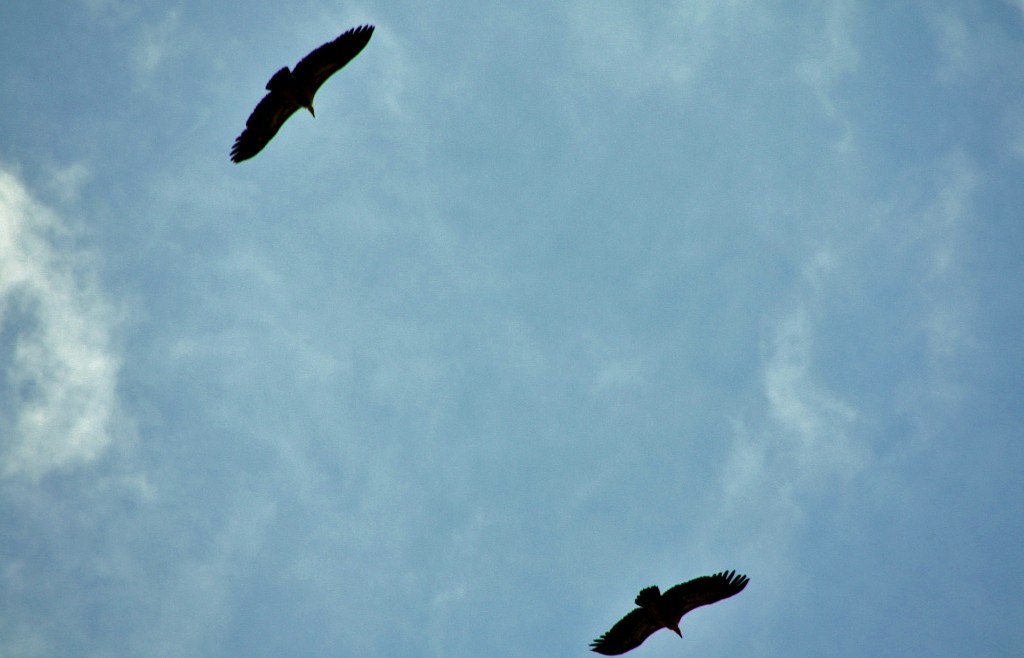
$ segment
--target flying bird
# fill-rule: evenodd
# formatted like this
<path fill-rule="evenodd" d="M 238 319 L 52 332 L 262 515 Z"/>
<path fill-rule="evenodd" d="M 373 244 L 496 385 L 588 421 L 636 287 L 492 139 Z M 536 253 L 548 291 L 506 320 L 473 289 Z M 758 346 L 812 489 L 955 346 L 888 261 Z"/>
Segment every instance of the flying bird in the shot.
<path fill-rule="evenodd" d="M 640 591 L 635 600 L 638 607 L 626 615 L 607 632 L 591 643 L 590 650 L 605 655 L 617 655 L 625 653 L 641 645 L 647 637 L 662 628 L 667 628 L 682 637 L 678 624 L 682 616 L 698 607 L 713 603 L 732 596 L 743 590 L 750 580 L 744 575 L 737 575 L 732 571 L 697 578 L 673 587 L 662 594 L 657 586 L 648 587 Z"/>
<path fill-rule="evenodd" d="M 317 91 L 326 80 L 353 59 L 367 44 L 374 30 L 373 25 L 365 25 L 348 30 L 335 39 L 318 47 L 303 58 L 291 71 L 286 67 L 280 69 L 271 77 L 266 86 L 269 91 L 257 105 L 247 120 L 245 129 L 236 139 L 231 150 L 231 160 L 237 163 L 253 157 L 262 150 L 291 115 L 301 108 L 305 108 L 315 117 L 312 101 Z"/>

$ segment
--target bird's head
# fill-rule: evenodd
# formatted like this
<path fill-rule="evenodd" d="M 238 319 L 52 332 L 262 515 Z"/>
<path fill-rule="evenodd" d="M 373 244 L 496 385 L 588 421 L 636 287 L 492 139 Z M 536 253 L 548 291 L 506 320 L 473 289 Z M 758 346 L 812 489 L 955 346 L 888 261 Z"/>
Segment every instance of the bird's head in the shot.
<path fill-rule="evenodd" d="M 681 632 L 677 622 L 675 625 L 671 625 L 667 627 L 681 638 L 682 638 Z"/>
<path fill-rule="evenodd" d="M 308 103 L 310 104 L 304 106 L 315 119 L 315 114 L 312 102 Z"/>

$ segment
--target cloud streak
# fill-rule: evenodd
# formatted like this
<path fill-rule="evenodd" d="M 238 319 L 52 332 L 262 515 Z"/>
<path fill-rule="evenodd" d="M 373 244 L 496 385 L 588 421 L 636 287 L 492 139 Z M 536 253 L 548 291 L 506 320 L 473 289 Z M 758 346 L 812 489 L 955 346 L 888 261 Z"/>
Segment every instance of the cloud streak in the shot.
<path fill-rule="evenodd" d="M 811 353 L 813 341 L 813 327 L 807 309 L 799 307 L 786 315 L 776 326 L 772 340 L 772 352 L 764 371 L 764 392 L 770 406 L 770 414 L 778 434 L 780 444 L 792 459 L 794 465 L 805 477 L 810 474 L 816 479 L 833 474 L 840 475 L 858 470 L 864 458 L 850 441 L 848 429 L 858 415 L 853 408 L 815 382 L 813 375 Z"/>
<path fill-rule="evenodd" d="M 66 252 L 67 231 L 59 218 L 32 198 L 25 186 L 11 173 L 0 170 L 0 372 L 0 472 L 5 476 L 41 477 L 49 472 L 87 463 L 99 457 L 113 443 L 119 418 L 117 384 L 120 363 L 111 340 L 117 316 L 95 284 L 93 276 L 80 257 Z"/>
<path fill-rule="evenodd" d="M 798 499 L 815 492 L 833 478 L 845 479 L 858 473 L 869 461 L 868 447 L 857 442 L 854 428 L 859 417 L 859 411 L 817 380 L 813 346 L 816 326 L 806 303 L 799 303 L 769 325 L 765 361 L 761 371 L 763 398 L 768 403 L 764 416 L 752 425 L 737 421 L 734 428 L 734 441 L 724 479 L 725 506 L 729 508 L 754 500 L 775 499 L 791 510 L 788 516 L 792 521 L 800 516 Z"/>

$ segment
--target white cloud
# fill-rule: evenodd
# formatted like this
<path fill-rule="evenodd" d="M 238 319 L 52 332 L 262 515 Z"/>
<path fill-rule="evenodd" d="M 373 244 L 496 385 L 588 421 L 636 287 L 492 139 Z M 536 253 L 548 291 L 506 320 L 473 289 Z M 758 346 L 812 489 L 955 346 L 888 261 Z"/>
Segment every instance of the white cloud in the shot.
<path fill-rule="evenodd" d="M 49 185 L 50 191 L 66 204 L 76 202 L 80 197 L 82 189 L 91 179 L 93 174 L 90 168 L 82 163 L 76 163 L 66 166 L 53 168 Z"/>
<path fill-rule="evenodd" d="M 118 413 L 117 375 L 120 364 L 111 344 L 111 334 L 115 319 L 112 309 L 99 292 L 79 258 L 61 252 L 68 235 L 57 216 L 33 200 L 16 177 L 0 169 L 0 369 L 0 471 L 5 475 L 25 475 L 32 477 L 94 460 L 112 444 Z"/>
<path fill-rule="evenodd" d="M 1002 124 L 1005 137 L 1001 142 L 1010 155 L 1019 160 L 1024 160 L 1024 104 L 1018 103 L 1009 107 L 1004 113 Z"/>
<path fill-rule="evenodd" d="M 108 22 L 123 22 L 137 15 L 139 8 L 125 0 L 82 0 L 83 4 L 93 19 Z"/>
<path fill-rule="evenodd" d="M 801 501 L 821 491 L 826 484 L 861 474 L 873 458 L 864 427 L 892 413 L 909 421 L 926 440 L 964 397 L 956 373 L 965 354 L 975 346 L 971 321 L 974 310 L 971 291 L 962 260 L 973 212 L 972 201 L 982 179 L 976 165 L 961 152 L 952 152 L 930 167 L 908 173 L 896 202 L 879 207 L 878 222 L 865 222 L 858 212 L 851 213 L 853 224 L 837 224 L 831 233 L 837 248 L 820 248 L 805 258 L 791 307 L 766 324 L 765 360 L 761 374 L 766 411 L 749 420 L 735 420 L 734 439 L 724 481 L 725 505 L 756 499 L 767 493 L 778 494 L 775 505 L 789 508 L 786 518 L 798 519 Z M 894 288 L 908 301 L 900 306 L 864 309 L 863 328 L 870 331 L 875 322 L 903 329 L 895 338 L 913 350 L 920 345 L 921 361 L 908 361 L 909 369 L 894 374 L 890 390 L 893 406 L 861 411 L 822 382 L 819 351 L 814 346 L 818 327 L 828 325 L 830 309 L 851 310 L 837 295 L 853 301 L 861 295 L 891 295 Z M 876 274 L 876 268 L 903 272 L 899 281 Z M 878 261 L 885 248 L 895 254 L 894 261 Z M 854 326 L 843 328 L 855 337 Z M 866 285 L 871 291 L 851 291 Z"/>
<path fill-rule="evenodd" d="M 765 29 L 768 19 L 759 5 L 748 0 L 734 0 L 730 2 L 697 2 L 651 11 L 649 7 L 630 11 L 619 3 L 597 2 L 578 2 L 568 9 L 568 38 L 577 66 L 616 91 L 639 92 L 653 86 L 684 84 L 706 65 L 717 46 L 747 31 L 756 33 Z"/>
<path fill-rule="evenodd" d="M 835 475 L 843 476 L 857 471 L 864 461 L 864 454 L 851 442 L 850 429 L 857 417 L 855 410 L 814 380 L 811 353 L 813 342 L 813 326 L 806 308 L 799 307 L 782 318 L 774 329 L 772 352 L 764 371 L 764 389 L 774 423 L 772 432 L 789 461 L 798 471 L 801 477 L 818 480 Z"/>
<path fill-rule="evenodd" d="M 838 144 L 839 150 L 850 150 L 853 145 L 853 133 L 847 121 L 841 116 L 833 95 L 834 86 L 844 77 L 856 72 L 859 62 L 859 52 L 851 35 L 851 25 L 854 21 L 854 3 L 850 1 L 830 3 L 828 15 L 824 17 L 824 24 L 821 28 L 819 38 L 814 40 L 803 61 L 798 64 L 797 72 L 802 81 L 811 88 L 828 116 L 832 119 L 841 121 L 844 127 L 843 135 Z"/>
<path fill-rule="evenodd" d="M 971 311 L 971 305 L 964 279 L 964 267 L 961 261 L 965 242 L 966 225 L 973 218 L 972 200 L 981 181 L 981 175 L 976 165 L 962 152 L 957 151 L 945 156 L 936 166 L 929 185 L 935 192 L 923 208 L 909 217 L 909 227 L 912 240 L 921 246 L 923 261 L 921 267 L 921 291 L 927 310 L 919 324 L 926 337 L 929 356 L 934 360 L 941 361 L 961 353 L 973 343 L 968 326 L 967 316 Z"/>
<path fill-rule="evenodd" d="M 590 387 L 591 393 L 598 396 L 608 395 L 620 390 L 635 387 L 644 383 L 649 365 L 642 358 L 633 358 L 631 359 L 613 359 L 601 364 Z"/>
<path fill-rule="evenodd" d="M 219 638 L 228 624 L 231 610 L 230 601 L 232 584 L 244 574 L 245 567 L 262 548 L 267 531 L 277 514 L 276 505 L 257 491 L 244 491 L 220 527 L 209 539 L 208 548 L 199 556 L 179 562 L 169 591 L 160 594 L 159 619 L 151 629 L 139 629 L 136 644 L 150 651 L 156 646 L 164 650 L 158 655 L 201 655 L 213 639 Z"/>
<path fill-rule="evenodd" d="M 915 241 L 921 246 L 923 260 L 919 292 L 923 307 L 917 326 L 925 351 L 925 370 L 908 382 L 902 396 L 906 411 L 914 420 L 926 441 L 964 400 L 963 384 L 959 380 L 962 360 L 977 344 L 974 336 L 973 317 L 976 310 L 973 290 L 963 260 L 964 249 L 969 247 L 970 224 L 974 216 L 973 199 L 981 183 L 981 174 L 974 162 L 961 152 L 953 152 L 937 164 L 929 185 L 935 189 L 933 199 L 912 218 Z"/>
<path fill-rule="evenodd" d="M 1001 81 L 1007 79 L 1007 69 L 1004 62 L 1017 56 L 1017 50 L 1007 38 L 1006 30 L 997 23 L 973 12 L 963 16 L 950 9 L 928 17 L 939 56 L 936 67 L 935 74 L 939 82 L 948 85 L 962 84 L 976 78 L 993 77 Z M 964 12 L 970 10 L 957 6 L 957 10 Z"/>
<path fill-rule="evenodd" d="M 805 59 L 798 67 L 801 78 L 818 92 L 821 99 L 827 106 L 832 107 L 832 102 L 828 97 L 833 85 L 842 77 L 857 70 L 859 59 L 859 53 L 850 35 L 850 25 L 853 21 L 853 2 L 846 1 L 831 4 L 818 38 L 813 41 Z"/>
<path fill-rule="evenodd" d="M 976 64 L 972 44 L 966 23 L 959 17 L 947 12 L 931 18 L 932 25 L 935 32 L 938 48 L 942 58 L 937 74 L 940 81 L 950 83 L 955 81 L 972 70 Z"/>
<path fill-rule="evenodd" d="M 762 512 L 771 509 L 777 520 L 792 523 L 801 517 L 801 500 L 820 491 L 828 482 L 848 479 L 862 470 L 870 459 L 869 448 L 858 440 L 855 430 L 860 412 L 819 381 L 814 354 L 816 326 L 814 311 L 827 296 L 838 268 L 836 255 L 829 249 L 819 249 L 808 258 L 798 285 L 803 293 L 795 303 L 777 319 L 766 324 L 767 340 L 761 374 L 763 398 L 767 405 L 764 414 L 750 422 L 734 420 L 733 441 L 723 480 L 723 500 L 726 510 L 746 506 L 752 501 L 763 501 Z"/>
<path fill-rule="evenodd" d="M 133 62 L 138 73 L 144 76 L 152 74 L 175 49 L 176 45 L 180 40 L 178 11 L 172 10 L 166 13 L 162 20 L 144 25 L 133 49 L 132 56 Z"/>
<path fill-rule="evenodd" d="M 589 388 L 591 395 L 598 397 L 614 397 L 626 391 L 643 387 L 647 382 L 653 369 L 650 359 L 637 347 L 627 348 L 611 344 L 595 335 L 587 337 L 587 346 L 593 370 Z"/>

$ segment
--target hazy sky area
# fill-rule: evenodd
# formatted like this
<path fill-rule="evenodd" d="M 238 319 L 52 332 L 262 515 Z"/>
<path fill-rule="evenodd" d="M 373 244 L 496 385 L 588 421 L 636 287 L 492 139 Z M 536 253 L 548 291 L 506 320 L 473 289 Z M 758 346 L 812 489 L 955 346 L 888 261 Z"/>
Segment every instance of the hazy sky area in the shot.
<path fill-rule="evenodd" d="M 7 0 L 0 6 L 0 656 L 13 658 L 228 657 L 588 657 L 588 644 L 630 610 L 638 590 L 733 568 L 751 578 L 742 594 L 683 617 L 683 640 L 663 630 L 631 657 L 1024 656 L 1024 0 L 534 2 L 125 0 Z M 317 93 L 315 118 L 297 113 L 255 159 L 233 165 L 228 152 L 274 71 L 361 23 L 377 26 L 366 49 Z"/>

